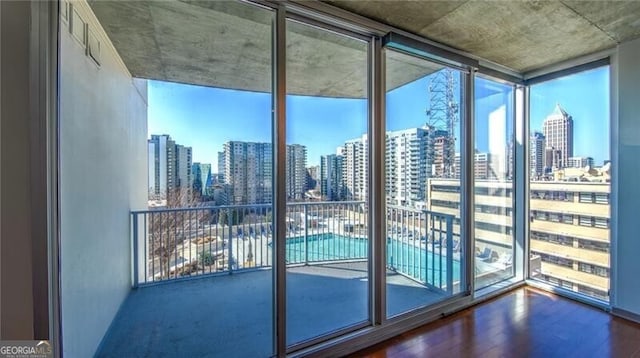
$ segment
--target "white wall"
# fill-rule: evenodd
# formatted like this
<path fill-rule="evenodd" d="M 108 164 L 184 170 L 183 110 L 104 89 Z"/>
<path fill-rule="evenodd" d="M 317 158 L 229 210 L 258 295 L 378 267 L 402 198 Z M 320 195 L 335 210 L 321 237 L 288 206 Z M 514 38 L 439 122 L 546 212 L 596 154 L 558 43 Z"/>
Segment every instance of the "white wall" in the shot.
<path fill-rule="evenodd" d="M 612 78 L 613 84 L 618 83 L 617 89 L 612 88 L 612 104 L 614 117 L 617 108 L 618 120 L 617 125 L 618 139 L 613 148 L 614 182 L 613 191 L 617 187 L 617 204 L 612 213 L 617 215 L 613 236 L 616 241 L 613 254 L 615 267 L 612 285 L 614 289 L 612 307 L 640 316 L 640 282 L 638 277 L 640 273 L 640 226 L 638 226 L 638 208 L 640 204 L 640 129 L 640 61 L 640 39 L 622 44 L 618 47 L 617 61 L 614 60 Z M 617 150 L 617 160 L 614 156 Z"/>
<path fill-rule="evenodd" d="M 69 34 L 69 25 L 61 25 L 60 64 L 60 206 L 61 230 L 61 293 L 63 348 L 65 357 L 88 357 L 93 355 L 122 303 L 131 289 L 130 211 L 145 208 L 147 201 L 147 124 L 146 83 L 142 80 L 133 80 L 87 5 L 83 0 L 74 4 L 90 28 L 98 34 L 101 44 L 100 67 L 85 52 L 85 48 Z"/>

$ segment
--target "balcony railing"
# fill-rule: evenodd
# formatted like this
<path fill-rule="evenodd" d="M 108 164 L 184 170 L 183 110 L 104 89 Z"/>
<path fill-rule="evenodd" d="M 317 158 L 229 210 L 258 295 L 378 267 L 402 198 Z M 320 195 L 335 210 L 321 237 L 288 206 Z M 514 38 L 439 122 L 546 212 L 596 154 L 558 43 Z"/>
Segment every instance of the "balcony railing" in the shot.
<path fill-rule="evenodd" d="M 132 212 L 133 272 L 135 286 L 205 275 L 270 268 L 272 264 L 272 206 L 268 204 L 252 205 L 156 209 Z M 459 261 L 460 243 L 453 240 L 453 216 L 444 214 L 402 207 L 387 206 L 387 268 L 431 288 L 451 293 L 459 275 Z M 368 257 L 367 207 L 364 201 L 288 203 L 286 214 L 286 261 L 288 266 L 351 261 L 366 261 Z"/>

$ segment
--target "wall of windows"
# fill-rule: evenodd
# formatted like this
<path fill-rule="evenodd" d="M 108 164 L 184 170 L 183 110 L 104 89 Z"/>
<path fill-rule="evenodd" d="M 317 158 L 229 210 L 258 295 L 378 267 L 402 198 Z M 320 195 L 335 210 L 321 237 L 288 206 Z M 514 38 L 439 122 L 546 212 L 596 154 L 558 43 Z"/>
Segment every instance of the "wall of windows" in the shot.
<path fill-rule="evenodd" d="M 476 289 L 480 289 L 514 276 L 515 237 L 513 229 L 513 214 L 514 200 L 513 193 L 515 153 L 514 144 L 514 86 L 500 83 L 486 78 L 475 77 L 475 152 L 474 161 L 475 189 L 475 263 Z"/>
<path fill-rule="evenodd" d="M 386 285 L 387 316 L 393 316 L 438 302 L 462 291 L 465 286 L 463 271 L 466 260 L 464 238 L 460 234 L 460 223 L 455 219 L 461 217 L 460 194 L 448 194 L 457 191 L 450 186 L 460 187 L 460 128 L 464 74 L 460 71 L 390 49 L 385 49 L 386 77 L 385 183 L 386 221 L 386 260 L 387 264 Z M 407 278 L 415 282 L 401 290 L 401 286 Z M 407 82 L 407 74 L 414 75 Z M 441 195 L 443 187 L 447 193 Z"/>
<path fill-rule="evenodd" d="M 288 263 L 286 280 L 287 296 L 287 345 L 295 345 L 337 332 L 366 326 L 370 320 L 369 305 L 369 246 L 371 241 L 368 228 L 368 161 L 369 155 L 368 136 L 367 59 L 369 42 L 296 21 L 288 20 L 286 24 L 287 49 L 293 49 L 287 55 L 286 140 L 287 144 L 286 163 L 287 210 L 286 259 Z M 295 89 L 304 85 L 311 95 L 296 93 Z M 311 63 L 299 64 L 299 57 L 307 58 Z M 311 168 L 317 168 L 314 177 L 308 173 Z"/>
<path fill-rule="evenodd" d="M 239 2 L 183 3 L 140 3 L 160 18 L 169 14 L 197 20 L 214 38 L 202 38 L 195 33 L 172 36 L 168 28 L 161 28 L 156 51 L 162 71 L 136 68 L 142 61 L 126 52 L 136 47 L 132 39 L 114 36 L 118 15 L 132 10 L 115 3 L 94 2 L 81 8 L 67 4 L 60 20 L 66 28 L 61 41 L 61 150 L 63 260 L 64 308 L 90 310 L 101 300 L 89 300 L 99 291 L 79 294 L 75 282 L 110 279 L 101 269 L 77 270 L 77 262 L 82 263 L 107 240 L 101 234 L 85 241 L 89 228 L 73 224 L 73 214 L 110 219 L 104 212 L 82 211 L 71 179 L 97 164 L 76 148 L 104 149 L 125 139 L 106 136 L 96 141 L 72 131 L 82 128 L 100 134 L 105 121 L 84 121 L 69 104 L 84 98 L 97 111 L 118 117 L 111 124 L 130 118 L 86 88 L 110 85 L 97 80 L 114 67 L 129 96 L 136 96 L 134 114 L 150 114 L 135 130 L 131 158 L 118 151 L 121 163 L 108 162 L 95 172 L 113 169 L 97 180 L 106 187 L 114 173 L 135 173 L 136 180 L 117 179 L 124 189 L 113 196 L 98 196 L 96 207 L 118 201 L 117 219 L 98 224 L 119 229 L 119 262 L 118 297 L 108 299 L 109 314 L 87 317 L 104 330 L 129 291 L 129 275 L 142 293 L 173 284 L 176 289 L 157 289 L 168 297 L 184 299 L 179 308 L 169 304 L 165 332 L 185 332 L 172 326 L 189 306 L 188 322 L 211 326 L 218 353 L 263 356 L 301 351 L 367 327 L 381 336 L 402 332 L 394 324 L 404 319 L 422 322 L 418 313 L 446 313 L 473 301 L 475 290 L 504 287 L 522 276 L 523 257 L 531 255 L 530 278 L 600 300 L 608 300 L 610 237 L 610 172 L 606 119 L 608 104 L 595 105 L 597 110 L 585 111 L 581 75 L 599 86 L 595 98 L 606 98 L 607 67 L 532 86 L 529 152 L 518 157 L 517 116 L 515 85 L 477 72 L 478 63 L 431 55 L 419 42 L 407 42 L 402 46 L 382 45 L 381 33 L 357 30 L 292 6 L 272 7 Z M 116 317 L 114 325 L 122 328 L 103 347 L 118 349 L 117 341 L 136 328 Z M 530 192 L 524 192 L 517 173 L 528 163 Z M 80 332 L 85 320 L 66 319 L 66 332 Z M 530 252 L 523 252 L 523 229 L 518 220 L 529 225 Z M 147 164 L 126 171 L 116 165 L 132 163 L 147 154 Z M 89 352 L 90 348 L 68 345 L 70 354 Z M 106 30 L 97 34 L 91 10 Z M 148 306 L 140 304 L 126 312 L 147 312 Z M 131 203 L 142 203 L 143 210 L 131 212 Z M 128 213 L 135 217 L 135 228 L 129 228 Z M 133 268 L 121 258 L 135 256 Z M 111 46 L 98 53 L 96 42 Z"/>
<path fill-rule="evenodd" d="M 530 91 L 530 199 L 530 245 L 532 255 L 540 257 L 542 262 L 539 269 L 533 266 L 530 274 L 532 278 L 572 292 L 600 300 L 608 300 L 610 249 L 610 212 L 609 207 L 611 172 L 609 148 L 609 66 L 606 66 L 533 85 Z M 588 83 L 589 91 L 582 87 Z"/>

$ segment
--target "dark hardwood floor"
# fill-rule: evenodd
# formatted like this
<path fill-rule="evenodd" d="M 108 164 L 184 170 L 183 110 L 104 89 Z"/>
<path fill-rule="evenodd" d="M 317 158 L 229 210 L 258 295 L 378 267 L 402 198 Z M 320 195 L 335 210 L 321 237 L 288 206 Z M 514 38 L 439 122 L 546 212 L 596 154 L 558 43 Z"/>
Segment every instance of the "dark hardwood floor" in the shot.
<path fill-rule="evenodd" d="M 354 355 L 354 357 L 543 357 L 640 357 L 640 325 L 611 315 L 601 310 L 548 293 L 531 288 L 525 287 L 414 330 L 369 348 Z"/>

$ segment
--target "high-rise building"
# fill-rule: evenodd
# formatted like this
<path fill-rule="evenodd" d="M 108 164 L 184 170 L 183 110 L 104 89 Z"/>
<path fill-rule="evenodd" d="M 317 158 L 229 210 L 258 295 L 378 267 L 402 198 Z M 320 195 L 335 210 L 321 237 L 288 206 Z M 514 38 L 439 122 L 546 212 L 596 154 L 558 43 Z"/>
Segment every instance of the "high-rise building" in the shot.
<path fill-rule="evenodd" d="M 530 137 L 530 174 L 531 178 L 539 178 L 545 174 L 545 136 L 540 132 L 535 131 Z"/>
<path fill-rule="evenodd" d="M 149 200 L 167 200 L 170 195 L 179 195 L 182 199 L 184 205 L 191 197 L 192 176 L 191 172 L 192 162 L 192 149 L 175 143 L 169 135 L 152 135 L 148 142 L 148 171 Z"/>
<path fill-rule="evenodd" d="M 298 144 L 294 144 L 290 145 L 287 145 L 286 156 L 286 184 L 287 200 L 303 200 L 307 184 L 307 170 L 306 166 L 307 160 L 307 151 L 305 146 Z"/>
<path fill-rule="evenodd" d="M 202 195 L 206 195 L 207 189 L 211 187 L 212 181 L 211 164 L 203 163 L 197 163 L 193 163 L 192 169 L 193 183 L 193 188 L 194 192 L 197 191 Z"/>
<path fill-rule="evenodd" d="M 217 153 L 218 157 L 217 172 L 217 177 L 216 179 L 217 183 L 224 183 L 225 181 L 224 172 L 225 174 L 225 152 L 223 151 Z"/>
<path fill-rule="evenodd" d="M 250 204 L 271 203 L 272 199 L 273 178 L 272 173 L 272 157 L 273 151 L 271 143 L 231 141 L 224 144 L 223 151 L 219 153 L 219 161 L 225 167 L 219 167 L 220 173 L 223 178 L 226 190 L 226 199 L 229 204 Z M 294 144 L 287 146 L 286 158 L 287 162 L 286 168 L 286 186 L 288 199 L 303 199 L 306 188 L 306 146 Z"/>
<path fill-rule="evenodd" d="M 386 168 L 386 185 L 387 201 L 393 205 L 418 205 L 425 201 L 426 181 L 429 177 L 446 176 L 444 155 L 452 139 L 448 136 L 446 131 L 435 129 L 433 133 L 426 127 L 393 131 L 386 132 L 385 164 Z M 344 187 L 341 191 L 347 200 L 366 200 L 368 193 L 368 151 L 367 136 L 363 135 L 359 138 L 349 140 L 337 149 L 337 155 L 342 156 L 342 182 Z"/>
<path fill-rule="evenodd" d="M 307 190 L 320 190 L 320 166 L 316 165 L 317 166 L 312 166 L 307 168 Z"/>
<path fill-rule="evenodd" d="M 224 164 L 224 170 L 222 171 L 224 178 L 224 183 L 229 185 L 227 200 L 228 204 L 251 204 L 270 203 L 272 199 L 272 143 L 264 143 L 233 141 L 230 141 L 223 144 Z"/>
<path fill-rule="evenodd" d="M 176 186 L 180 191 L 180 197 L 182 202 L 189 201 L 192 196 L 192 182 L 193 178 L 192 175 L 192 148 L 176 144 L 176 161 L 175 165 L 176 171 Z"/>
<path fill-rule="evenodd" d="M 202 186 L 203 188 L 201 177 L 202 172 L 201 171 L 201 166 L 200 168 L 201 163 L 196 162 L 192 164 L 192 172 L 193 180 L 192 184 L 194 193 L 202 192 Z"/>
<path fill-rule="evenodd" d="M 544 173 L 550 173 L 561 168 L 561 158 L 562 154 L 561 151 L 553 147 L 546 146 L 544 154 Z"/>
<path fill-rule="evenodd" d="M 491 174 L 491 169 L 490 165 L 491 155 L 488 153 L 474 153 L 474 178 L 477 180 L 496 179 Z M 461 160 L 460 153 L 455 153 L 455 178 L 460 178 L 461 172 Z"/>
<path fill-rule="evenodd" d="M 432 134 L 433 142 L 433 146 L 431 149 L 433 153 L 433 157 L 431 165 L 427 168 L 429 177 L 452 177 L 456 170 L 454 163 L 453 172 L 451 173 L 446 173 L 447 162 L 445 157 L 454 143 L 455 139 L 447 134 L 447 132 L 443 130 L 437 130 Z"/>
<path fill-rule="evenodd" d="M 346 141 L 344 145 L 338 148 L 338 154 L 343 155 L 343 177 L 345 189 L 345 195 L 347 200 L 366 200 L 368 188 L 368 149 L 367 136 L 363 135 L 362 137 Z"/>
<path fill-rule="evenodd" d="M 557 103 L 554 111 L 543 121 L 543 134 L 545 138 L 547 151 L 551 151 L 551 155 L 547 155 L 547 159 L 552 161 L 544 165 L 549 168 L 561 169 L 567 167 L 569 158 L 573 156 L 573 118 Z"/>
<path fill-rule="evenodd" d="M 344 157 L 341 155 L 332 154 L 321 156 L 320 173 L 319 178 L 321 194 L 323 199 L 332 201 L 343 200 L 345 196 L 345 188 L 343 178 L 343 161 Z"/>
<path fill-rule="evenodd" d="M 392 205 L 412 206 L 420 202 L 424 202 L 426 193 L 426 181 L 433 167 L 427 161 L 428 154 L 429 130 L 422 128 L 411 128 L 403 130 L 386 132 L 386 151 L 385 155 L 386 165 L 386 180 L 387 202 Z"/>
<path fill-rule="evenodd" d="M 166 199 L 167 189 L 169 185 L 173 186 L 174 168 L 172 165 L 169 172 L 169 163 L 175 160 L 175 144 L 168 135 L 152 135 L 148 142 L 148 191 L 150 200 L 157 200 Z"/>
<path fill-rule="evenodd" d="M 506 171 L 507 169 L 506 178 L 508 180 L 512 180 L 515 178 L 514 165 L 515 149 L 513 137 L 508 141 L 505 149 L 506 163 Z"/>

